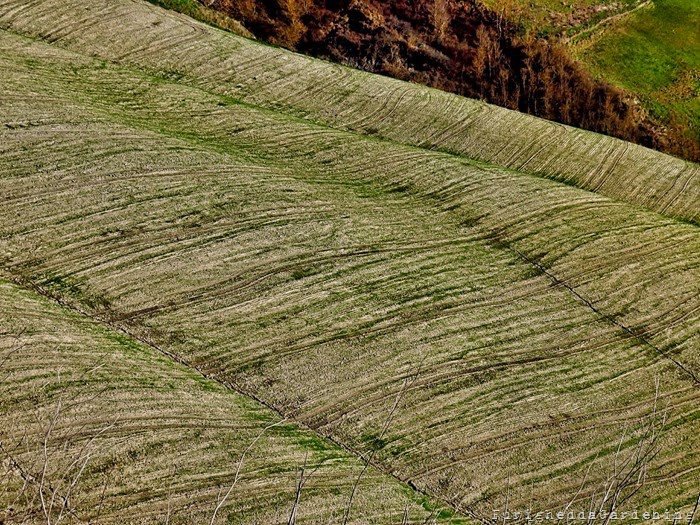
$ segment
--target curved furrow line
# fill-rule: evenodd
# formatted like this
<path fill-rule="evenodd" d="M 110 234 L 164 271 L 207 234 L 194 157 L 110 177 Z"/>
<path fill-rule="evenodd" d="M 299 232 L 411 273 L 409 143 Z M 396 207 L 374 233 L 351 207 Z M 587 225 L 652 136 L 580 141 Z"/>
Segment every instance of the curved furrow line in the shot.
<path fill-rule="evenodd" d="M 446 459 L 444 453 L 432 460 L 431 469 L 417 475 L 417 479 L 424 477 L 433 477 L 443 471 L 453 468 L 457 465 L 470 462 L 474 462 L 492 455 L 499 455 L 529 446 L 534 446 L 537 442 L 546 438 L 546 436 L 529 435 L 522 437 L 526 430 L 520 430 L 516 439 L 505 444 L 498 444 L 500 438 L 495 438 L 472 444 L 464 451 L 449 451 Z M 565 429 L 556 428 L 551 430 L 551 434 L 564 439 L 579 434 L 599 431 L 606 426 L 615 430 L 619 429 L 619 423 L 634 424 L 636 417 L 631 415 L 624 417 L 620 414 L 616 420 L 599 422 L 594 426 Z M 626 446 L 634 446 L 634 439 L 626 442 Z M 608 454 L 614 454 L 614 450 L 608 450 Z M 568 459 L 577 460 L 584 459 L 584 457 Z M 668 479 L 675 479 L 676 476 L 670 475 Z M 538 427 L 546 430 L 546 425 Z M 691 471 L 698 467 L 690 467 Z M 693 400 L 697 403 L 697 397 Z"/>
<path fill-rule="evenodd" d="M 649 478 L 649 483 L 654 484 L 663 484 L 673 482 L 679 483 L 680 482 L 690 483 L 692 485 L 692 479 L 698 476 L 691 474 L 697 471 L 700 471 L 700 466 L 686 468 L 688 469 L 678 471 L 672 474 L 658 476 L 650 475 Z"/>
<path fill-rule="evenodd" d="M 435 423 L 434 428 L 440 428 L 442 433 L 433 435 L 415 445 L 425 449 L 440 450 L 439 441 L 449 435 L 457 434 L 461 432 L 470 436 L 462 442 L 468 443 L 470 447 L 478 449 L 481 445 L 493 441 L 503 442 L 508 439 L 520 437 L 525 433 L 548 429 L 555 425 L 560 426 L 564 423 L 568 425 L 575 425 L 579 429 L 593 421 L 601 421 L 610 426 L 619 425 L 620 418 L 627 418 L 633 421 L 633 416 L 623 416 L 628 411 L 641 413 L 649 408 L 648 402 L 638 401 L 624 408 L 617 407 L 602 409 L 592 406 L 585 411 L 578 414 L 568 414 L 563 420 L 554 420 L 550 417 L 542 415 L 538 422 L 525 421 L 523 426 L 519 427 L 513 426 L 493 429 L 487 436 L 480 437 L 468 429 L 454 424 L 454 419 L 446 418 Z M 664 394 L 664 398 L 681 397 L 672 404 L 674 409 L 686 407 L 694 409 L 697 402 L 697 393 L 695 387 L 687 387 Z M 401 426 L 398 420 L 397 428 L 391 435 L 399 437 L 403 434 L 408 435 L 416 430 L 408 425 Z M 412 449 L 406 449 L 405 454 L 409 453 Z M 641 371 L 638 367 L 633 371 Z M 553 435 L 559 431 L 553 431 Z"/>
<path fill-rule="evenodd" d="M 362 331 L 358 333 L 350 332 L 346 329 L 338 335 L 329 335 L 306 343 L 288 344 L 285 350 L 272 351 L 266 355 L 259 356 L 246 349 L 246 355 L 251 355 L 256 357 L 236 360 L 236 367 L 253 366 L 257 363 L 262 363 L 273 355 L 278 359 L 289 359 L 292 355 L 297 354 L 314 347 L 342 337 L 349 341 L 356 337 L 366 337 L 370 335 L 374 336 L 393 332 L 399 328 L 403 328 L 418 323 L 422 323 L 430 319 L 433 314 L 429 313 L 424 316 L 412 315 L 410 319 L 403 318 L 387 325 L 374 327 L 364 327 Z M 519 364 L 526 364 L 537 361 L 545 361 L 556 359 L 556 356 L 539 356 L 520 359 L 514 359 L 501 363 L 497 362 L 472 368 L 464 369 L 465 374 L 495 369 L 502 369 Z M 375 320 L 370 326 L 375 325 L 384 320 Z M 560 356 L 567 355 L 564 351 Z M 507 324 L 503 330 L 507 330 Z"/>
<path fill-rule="evenodd" d="M 661 333 L 663 329 L 671 329 L 682 323 L 687 325 L 691 321 L 695 321 L 696 325 L 700 317 L 700 303 L 697 295 L 691 295 L 686 300 L 681 300 L 668 308 L 660 317 L 663 321 L 657 321 L 658 325 L 650 324 L 649 331 L 653 333 Z M 681 306 L 685 307 L 691 300 L 699 305 L 686 310 L 681 310 Z M 689 331 L 693 328 L 689 326 Z M 677 310 L 681 311 L 674 313 Z"/>
<path fill-rule="evenodd" d="M 647 338 L 635 333 L 630 327 L 619 321 L 609 314 L 602 312 L 592 303 L 569 285 L 561 281 L 555 276 L 542 267 L 535 261 L 520 253 L 522 258 L 537 266 L 552 279 L 554 283 L 559 284 L 565 287 L 584 304 L 597 314 L 639 341 L 645 346 L 652 348 L 657 354 L 673 363 L 677 368 L 683 372 L 685 376 L 695 384 L 700 386 L 700 377 L 691 369 L 655 345 Z"/>
<path fill-rule="evenodd" d="M 229 39 L 225 39 L 220 35 L 216 34 L 215 38 L 213 33 L 210 37 L 209 31 L 205 31 L 203 27 L 204 35 L 202 38 L 210 38 L 215 39 L 217 46 L 225 45 L 227 41 L 231 41 L 231 45 L 234 45 L 236 50 L 246 46 L 247 42 L 241 40 L 237 40 L 234 36 Z M 327 67 L 331 67 L 333 66 L 328 66 L 309 59 L 297 58 L 301 61 L 305 61 L 309 63 L 309 71 L 313 72 L 316 71 L 325 71 Z M 597 144 L 601 139 L 597 137 L 593 140 L 595 136 L 591 134 L 582 134 L 579 132 L 575 132 L 577 135 L 585 138 L 584 143 L 587 141 Z M 574 131 L 569 132 L 566 128 L 559 126 L 551 126 L 546 123 L 542 123 L 534 119 L 525 119 L 529 122 L 530 120 L 534 123 L 536 123 L 541 126 L 560 128 L 568 133 L 574 133 Z M 202 74 L 208 71 L 216 71 L 219 66 L 213 65 L 207 70 L 207 68 L 203 68 L 201 65 L 197 65 L 197 69 L 198 73 Z M 636 154 L 643 150 L 643 148 L 633 148 L 634 151 L 624 157 L 629 158 L 634 154 Z M 397 86 L 402 84 L 387 81 L 383 79 L 381 83 L 393 86 Z M 503 112 L 493 108 L 492 112 L 497 114 L 510 115 L 507 111 L 503 110 Z M 450 99 L 452 98 L 448 96 L 435 97 L 441 101 Z M 620 141 L 606 140 L 607 143 L 622 144 Z M 551 159 L 557 155 L 550 155 L 546 156 Z M 588 157 L 594 157 L 588 151 Z M 624 167 L 626 170 L 629 162 L 628 161 Z M 283 55 L 284 53 L 278 51 L 278 55 Z M 644 153 L 644 155 L 651 155 L 651 153 Z M 301 92 L 303 90 L 294 90 L 297 92 Z M 621 170 L 623 168 L 622 163 L 620 163 Z M 255 44 L 247 44 L 251 46 Z M 293 84 L 289 88 L 292 89 Z M 581 158 L 585 158 L 585 156 L 581 156 Z M 685 169 L 684 165 L 681 169 Z M 182 56 L 178 57 L 182 59 Z M 628 191 L 626 189 L 622 191 Z M 270 78 L 267 79 L 269 82 Z M 301 80 L 300 78 L 297 83 Z M 520 163 L 522 163 L 521 159 Z"/>
<path fill-rule="evenodd" d="M 599 256 L 592 255 L 588 257 L 574 258 L 570 257 L 555 264 L 549 265 L 551 270 L 573 285 L 596 298 L 596 302 L 602 300 L 595 291 L 596 281 L 604 277 L 602 270 L 608 269 L 608 273 L 618 273 L 618 279 L 630 280 L 629 286 L 637 289 L 645 287 L 646 283 L 654 282 L 658 278 L 664 279 L 664 275 L 674 275 L 668 272 L 681 272 L 688 275 L 687 285 L 692 286 L 693 280 L 692 276 L 697 274 L 698 264 L 689 265 L 684 261 L 663 259 L 663 263 L 652 266 L 654 270 L 646 275 L 644 280 L 631 278 L 619 271 L 629 265 L 633 270 L 639 259 L 634 253 L 623 254 L 629 256 L 628 260 L 623 259 L 617 254 L 611 253 L 609 260 L 604 260 Z M 591 263 L 591 269 L 580 271 L 582 260 L 587 262 L 588 258 L 600 261 L 596 264 Z M 662 255 L 666 253 L 663 248 L 649 248 L 649 256 Z M 616 292 L 625 291 L 611 275 L 607 277 L 609 283 L 616 286 Z M 650 242 L 647 246 L 654 246 Z M 640 255 L 643 250 L 639 249 Z M 609 263 L 613 262 L 614 266 Z"/>
<path fill-rule="evenodd" d="M 387 392 L 386 389 L 392 384 L 396 384 L 410 379 L 416 376 L 416 372 L 412 371 L 386 380 L 378 384 L 373 382 L 358 386 L 341 398 L 336 398 L 332 401 L 309 410 L 301 406 L 300 411 L 304 418 L 310 421 L 310 426 L 316 429 L 333 428 L 334 423 L 343 418 L 349 418 L 356 417 L 375 406 L 386 406 L 396 396 L 396 392 Z M 590 348 L 572 348 L 554 355 L 531 357 L 524 359 L 513 359 L 501 362 L 492 362 L 478 366 L 462 366 L 459 371 L 451 372 L 435 372 L 432 376 L 421 370 L 418 376 L 419 383 L 408 389 L 437 389 L 441 386 L 450 387 L 461 377 L 486 372 L 503 371 L 513 368 L 518 368 L 524 365 L 539 365 L 552 361 L 557 361 L 564 357 L 571 357 L 584 352 L 590 352 Z M 393 436 L 400 436 L 402 432 L 409 435 L 419 429 L 411 427 L 407 430 L 401 427 L 399 419 L 395 428 L 392 432 Z M 435 426 L 440 426 L 443 433 L 451 435 L 453 440 L 456 431 L 461 428 L 461 424 L 454 424 L 454 430 L 435 421 Z M 352 399 L 362 399 L 361 403 L 346 405 L 345 402 Z M 611 341 L 598 343 L 598 348 L 603 348 L 610 345 Z M 506 433 L 500 436 L 504 439 L 511 434 Z M 431 439 L 427 439 L 421 442 L 423 446 Z M 320 414 L 323 414 L 323 420 L 318 419 Z M 380 391 L 372 394 L 373 389 Z M 581 417 L 590 417 L 591 413 Z M 431 411 L 432 407 L 428 406 L 427 410 Z M 414 410 L 419 409 L 414 404 Z"/>
<path fill-rule="evenodd" d="M 476 112 L 458 112 L 452 122 L 443 128 L 433 130 L 433 135 L 425 138 L 422 142 L 417 144 L 418 147 L 424 148 L 435 149 L 433 144 L 448 143 L 452 140 L 460 138 L 464 134 L 465 130 L 473 126 L 477 118 L 475 115 Z M 426 107 L 424 111 L 429 110 Z"/>
<path fill-rule="evenodd" d="M 324 77 L 319 77 L 314 85 L 304 92 L 306 99 L 311 97 L 331 107 L 342 102 L 343 98 L 336 95 L 348 89 L 348 83 L 351 87 L 357 84 L 357 79 L 353 77 L 349 68 L 340 67 L 336 65 L 335 68 L 320 73 Z M 299 94 L 290 89 L 281 89 L 277 91 L 273 89 L 273 84 L 266 85 L 266 91 L 272 98 L 265 97 L 266 100 L 273 100 L 277 104 L 293 104 L 298 98 Z M 285 81 L 289 78 L 293 78 L 296 73 L 294 65 L 290 64 L 287 72 L 288 76 Z"/>
<path fill-rule="evenodd" d="M 547 146 L 545 145 L 540 145 L 539 147 L 535 146 L 535 151 L 528 157 L 516 168 L 518 171 L 522 171 L 526 170 L 527 165 L 535 158 L 541 154 Z M 534 145 L 532 143 L 527 146 Z"/>
<path fill-rule="evenodd" d="M 541 261 L 549 267 L 565 266 L 567 261 L 573 253 L 584 252 L 592 247 L 593 243 L 597 242 L 607 237 L 612 238 L 619 235 L 634 235 L 640 231 L 639 225 L 633 224 L 626 224 L 600 232 L 591 230 L 578 232 L 569 232 L 567 236 L 556 236 L 548 235 L 548 232 L 540 230 L 535 235 L 547 235 L 547 252 L 542 254 L 543 260 Z M 513 238 L 511 242 L 526 242 L 531 240 L 533 235 L 526 234 Z"/>
<path fill-rule="evenodd" d="M 111 240 L 106 240 L 107 245 L 100 251 L 95 251 L 90 255 L 97 260 L 88 259 L 79 248 L 95 247 L 94 240 L 90 242 L 89 238 L 84 241 L 71 244 L 65 244 L 47 255 L 60 258 L 67 263 L 76 263 L 80 261 L 85 263 L 73 273 L 78 274 L 103 270 L 106 265 L 115 270 L 126 268 L 135 262 L 161 263 L 175 257 L 180 257 L 185 253 L 201 249 L 210 244 L 214 244 L 226 239 L 232 239 L 244 232 L 264 227 L 277 227 L 296 223 L 292 214 L 281 214 L 277 216 L 270 214 L 263 221 L 259 218 L 236 222 L 236 229 L 227 224 L 210 225 L 206 236 L 198 235 L 195 231 L 181 237 L 182 232 L 174 231 L 167 227 L 146 231 L 138 229 L 134 230 L 135 235 L 143 237 L 143 243 L 137 244 L 134 239 L 120 235 L 117 243 Z M 129 247 L 130 251 L 115 252 L 113 248 Z M 299 212 L 297 217 L 302 218 L 307 214 Z M 70 251 L 74 254 L 69 256 Z"/>
<path fill-rule="evenodd" d="M 693 177 L 698 177 L 697 169 L 693 173 L 692 166 L 688 166 L 685 170 L 683 170 L 672 178 L 673 184 L 669 190 L 662 196 L 665 197 L 677 186 L 679 181 L 683 180 L 683 186 L 676 192 L 675 196 L 669 198 L 667 204 L 661 209 L 661 213 L 667 213 L 676 202 L 680 200 L 693 191 L 691 186 L 694 182 Z M 684 210 L 692 222 L 697 222 L 697 218 L 700 214 L 696 206 L 685 205 L 691 209 L 687 210 Z M 682 176 L 687 171 L 691 175 L 684 180 Z M 679 207 L 683 205 L 682 202 Z"/>
<path fill-rule="evenodd" d="M 562 414 L 557 417 L 541 414 L 539 422 L 533 425 L 529 423 L 517 429 L 513 426 L 492 429 L 484 438 L 485 442 L 494 439 L 501 441 L 506 437 L 518 437 L 525 431 L 531 429 L 535 431 L 550 428 L 552 423 L 559 425 L 570 424 L 575 424 L 577 429 L 590 423 L 590 421 L 601 421 L 607 425 L 614 426 L 616 421 L 620 422 L 620 418 L 629 418 L 631 422 L 634 416 L 624 416 L 624 413 L 638 414 L 649 410 L 649 403 L 636 400 L 625 407 L 614 407 L 607 409 L 602 409 L 593 403 L 589 402 L 589 407 L 578 415 L 574 414 Z M 681 389 L 665 394 L 664 398 L 688 394 L 673 403 L 673 408 L 693 407 L 697 400 L 697 390 L 693 387 Z M 642 368 L 634 368 L 635 372 L 643 373 Z M 457 427 L 449 431 L 460 432 Z M 683 414 L 680 418 L 685 418 L 687 414 Z M 479 422 L 482 427 L 487 424 Z M 470 432 L 466 428 L 463 432 Z M 478 441 L 474 446 L 478 448 Z"/>
<path fill-rule="evenodd" d="M 391 117 L 397 110 L 401 103 L 408 95 L 408 90 L 403 86 L 396 86 L 390 93 L 383 92 L 380 97 L 382 101 L 381 105 L 364 114 L 362 119 L 356 121 L 352 121 L 347 124 L 350 129 L 366 129 L 371 124 L 378 122 L 382 123 Z"/>
<path fill-rule="evenodd" d="M 613 176 L 617 168 L 621 161 L 627 153 L 629 148 L 629 143 L 625 143 L 623 148 L 618 148 L 619 151 L 618 154 L 609 156 L 612 160 L 607 163 L 611 166 L 605 170 L 601 170 L 602 174 L 596 187 L 591 183 L 591 185 L 593 192 L 599 192 L 607 179 Z"/>
<path fill-rule="evenodd" d="M 111 255 L 104 245 L 89 247 L 90 231 L 86 219 L 46 228 L 7 243 L 28 275 L 39 267 L 67 274 L 81 269 L 78 290 L 112 299 L 109 314 L 117 315 L 187 296 L 189 289 L 206 288 L 212 295 L 122 325 L 125 329 L 159 345 L 188 364 L 206 366 L 221 380 L 307 423 L 329 421 L 328 434 L 356 451 L 371 448 L 407 373 L 425 358 L 425 379 L 408 390 L 386 439 L 401 435 L 376 454 L 382 468 L 410 481 L 439 457 L 443 448 L 458 454 L 477 438 L 490 439 L 493 432 L 504 436 L 488 443 L 505 452 L 453 465 L 453 474 L 422 477 L 419 484 L 448 501 L 489 501 L 488 494 L 504 490 L 500 474 L 512 467 L 514 479 L 536 472 L 538 499 L 549 508 L 564 500 L 597 451 L 611 447 L 620 438 L 614 426 L 599 427 L 590 407 L 596 403 L 634 423 L 643 411 L 634 407 L 653 396 L 653 375 L 662 377 L 664 391 L 676 392 L 688 384 L 671 364 L 607 317 L 608 307 L 598 316 L 587 297 L 611 296 L 614 307 L 641 308 L 628 321 L 653 319 L 645 274 L 694 264 L 695 259 L 669 238 L 667 255 L 641 255 L 626 280 L 616 271 L 594 270 L 602 279 L 583 290 L 571 289 L 567 274 L 544 279 L 535 261 L 562 257 L 568 235 L 584 240 L 597 233 L 605 239 L 571 252 L 560 267 L 572 274 L 589 269 L 600 256 L 611 266 L 634 255 L 629 246 L 651 251 L 654 240 L 673 234 L 692 241 L 689 231 L 652 214 L 544 180 L 492 168 L 480 169 L 454 157 L 330 130 L 235 103 L 209 113 L 201 108 L 218 100 L 170 81 L 151 91 L 137 72 L 115 74 L 109 67 L 83 107 L 106 116 L 109 104 L 98 101 L 100 90 L 114 90 L 111 100 L 133 97 L 133 105 L 112 109 L 109 119 L 162 133 L 163 148 L 186 142 L 193 150 L 169 157 L 159 148 L 143 160 L 159 172 L 179 166 L 182 176 L 159 182 L 149 177 L 92 189 L 82 167 L 66 165 L 65 185 L 83 190 L 85 203 L 107 190 L 123 196 L 131 185 L 135 198 L 172 190 L 142 217 L 132 219 L 146 231 L 115 246 Z M 281 227 L 252 221 L 250 230 L 234 239 L 188 248 L 168 243 L 168 236 L 189 235 L 183 227 L 166 228 L 165 221 L 179 215 L 178 194 L 206 217 L 218 214 L 215 187 L 225 194 L 228 208 L 240 210 L 229 221 L 287 208 L 259 203 L 299 202 L 308 210 L 327 202 L 330 208 Z M 248 179 L 244 169 L 234 177 L 251 182 L 246 190 L 222 177 L 205 182 L 196 176 L 203 163 L 230 166 L 245 144 L 250 150 L 246 162 L 270 167 L 269 176 Z M 365 243 L 368 252 L 382 250 L 366 265 L 340 257 L 318 273 L 289 279 L 294 261 L 315 261 L 316 253 Z M 143 266 L 137 259 L 91 271 L 92 263 L 148 245 L 156 249 L 163 242 L 161 255 Z M 529 447 L 518 447 L 512 430 L 551 417 L 555 424 Z M 46 78 L 38 71 L 36 79 L 59 92 L 75 90 L 89 75 L 62 85 L 60 73 Z M 25 247 L 63 232 L 41 259 L 22 255 Z M 114 218 L 123 222 L 149 205 L 100 215 L 94 231 Z M 558 433 L 569 412 L 591 431 L 577 434 Z M 224 232 L 225 224 L 204 219 L 196 235 L 204 239 Z M 387 120 L 396 123 L 417 100 L 408 93 Z M 52 218 L 81 203 L 56 196 Z M 259 269 L 245 278 L 250 286 L 239 290 L 231 278 L 252 265 Z M 186 67 L 197 39 L 188 38 L 182 61 Z M 684 298 L 693 286 L 678 280 L 671 284 Z M 212 86 L 220 64 L 216 59 L 203 83 Z M 690 421 L 677 434 L 696 444 Z M 681 338 L 692 326 L 683 321 L 672 332 Z M 238 121 L 248 127 L 246 132 L 227 134 Z M 679 445 L 671 443 L 663 457 L 676 457 Z M 263 358 L 250 371 L 240 369 L 261 354 Z M 674 402 L 681 418 L 692 405 Z M 625 224 L 639 225 L 624 232 L 605 234 Z M 118 38 L 139 38 L 135 33 L 121 29 Z M 677 313 L 696 308 L 692 301 L 679 306 Z M 316 64 L 294 56 L 288 64 Z M 298 85 L 291 77 L 274 89 Z M 429 438 L 441 449 L 418 446 Z M 151 60 L 147 51 L 127 60 Z M 405 246 L 429 246 L 418 255 Z M 217 283 L 224 283 L 230 293 L 217 293 Z M 217 34 L 216 46 L 225 44 L 227 36 Z M 452 416 L 449 425 L 441 424 L 445 412 Z M 209 66 L 200 62 L 195 67 L 204 74 Z M 150 98 L 164 98 L 149 110 Z M 516 254 L 500 238 L 515 243 Z M 171 69 L 166 55 L 160 69 Z M 177 103 L 177 111 L 159 111 Z M 641 285 L 625 289 L 637 277 Z M 195 162 L 206 151 L 209 161 Z M 261 271 L 270 278 L 255 282 Z M 625 304 L 618 287 L 630 296 Z M 382 85 L 367 92 L 382 94 Z M 567 455 L 580 459 L 569 466 Z M 599 152 L 609 145 L 600 138 Z M 512 501 L 527 500 L 518 492 Z"/>
<path fill-rule="evenodd" d="M 266 270 L 260 274 L 250 277 L 244 281 L 240 278 L 255 271 L 255 267 L 246 268 L 236 275 L 230 276 L 216 283 L 195 289 L 186 290 L 179 298 L 175 297 L 169 300 L 165 304 L 149 307 L 145 313 L 149 314 L 160 313 L 165 313 L 169 310 L 176 310 L 185 306 L 191 307 L 215 300 L 219 297 L 225 297 L 229 299 L 233 299 L 269 279 L 282 273 L 287 273 L 299 268 L 300 265 L 325 263 L 341 257 L 355 257 L 367 255 L 375 255 L 373 251 L 336 255 L 329 255 L 321 258 L 315 255 L 300 260 L 297 255 L 284 265 L 275 260 L 276 266 L 270 266 L 268 262 L 263 266 Z M 127 321 L 135 319 L 141 315 L 138 311 L 119 314 L 114 317 L 114 321 Z M 225 308 L 236 308 L 237 304 L 233 303 Z"/>
<path fill-rule="evenodd" d="M 633 262 L 627 265 L 621 264 L 608 275 L 603 275 L 599 272 L 585 280 L 577 280 L 578 275 L 574 274 L 567 279 L 569 283 L 575 283 L 576 288 L 587 294 L 592 301 L 614 314 L 628 310 L 630 305 L 636 302 L 640 304 L 653 300 L 654 294 L 648 290 L 652 286 L 658 288 L 660 283 L 669 280 L 668 276 L 674 272 L 678 275 L 683 275 L 687 278 L 684 288 L 689 289 L 697 288 L 693 284 L 698 267 L 690 268 L 681 262 L 670 262 L 656 267 L 654 273 L 642 280 L 632 278 L 624 272 L 628 267 L 631 272 L 635 268 Z M 614 292 L 604 294 L 595 287 L 597 281 L 604 277 L 610 285 L 616 287 Z M 621 308 L 616 308 L 614 302 L 619 296 L 626 304 Z M 649 314 L 661 319 L 660 312 L 649 311 Z"/>
<path fill-rule="evenodd" d="M 10 329 L 11 337 L 0 337 L 0 348 L 4 353 L 17 341 L 30 343 L 3 365 L 13 374 L 0 387 L 5 401 L 0 417 L 3 423 L 3 448 L 26 473 L 41 467 L 32 454 L 35 446 L 40 448 L 44 433 L 43 418 L 59 413 L 48 448 L 50 462 L 44 472 L 53 487 L 64 488 L 61 473 L 89 442 L 90 462 L 72 489 L 75 508 L 81 520 L 96 519 L 93 510 L 101 507 L 100 521 L 111 523 L 137 522 L 162 523 L 167 513 L 171 520 L 186 522 L 208 521 L 222 487 L 231 485 L 240 453 L 247 448 L 246 461 L 234 496 L 220 512 L 223 519 L 263 519 L 268 523 L 286 523 L 294 498 L 297 469 L 306 461 L 317 470 L 304 494 L 307 505 L 300 509 L 299 519 L 313 522 L 326 521 L 330 512 L 341 512 L 361 463 L 353 460 L 340 448 L 321 442 L 309 432 L 289 424 L 268 431 L 249 449 L 250 443 L 276 415 L 246 399 L 196 375 L 143 346 L 115 340 L 113 334 L 93 322 L 8 284 L 0 284 L 0 325 Z M 414 519 L 421 521 L 429 514 L 418 498 L 407 497 L 407 488 L 370 468 L 357 493 L 357 505 L 381 523 L 389 523 L 408 506 Z M 27 373 L 37 394 L 30 400 L 31 408 L 15 395 L 21 392 L 13 388 L 14 374 Z M 107 393 L 88 396 L 80 380 L 83 374 L 100 376 L 98 383 L 112 389 Z M 62 361 L 63 381 L 55 377 L 51 365 L 43 361 L 47 357 Z M 55 399 L 77 397 L 81 401 L 56 412 Z M 109 355 L 113 357 L 98 370 L 93 365 Z M 64 348 L 57 348 L 51 340 L 60 334 Z M 22 436 L 21 445 L 15 448 L 11 435 Z M 55 397 L 37 395 L 49 386 Z M 22 512 L 21 501 L 14 501 L 15 512 Z M 20 331 L 22 326 L 32 333 L 27 339 Z M 360 514 L 351 520 L 364 523 Z"/>
<path fill-rule="evenodd" d="M 599 159 L 596 164 L 591 166 L 589 172 L 585 178 L 584 183 L 587 188 L 601 188 L 603 183 L 606 179 L 606 175 L 609 171 L 606 166 L 612 162 L 616 164 L 614 159 L 620 160 L 627 149 L 627 143 L 621 141 L 620 143 L 606 143 L 599 140 L 596 150 L 591 151 L 595 158 Z"/>
<path fill-rule="evenodd" d="M 359 332 L 358 329 L 350 330 L 346 327 L 342 329 L 342 333 L 325 336 L 332 339 L 322 338 L 310 343 L 306 342 L 295 345 L 289 343 L 288 338 L 284 337 L 278 341 L 269 341 L 265 343 L 242 348 L 238 351 L 253 356 L 252 361 L 239 361 L 238 365 L 249 365 L 254 361 L 261 361 L 273 354 L 278 358 L 289 354 L 301 352 L 309 347 L 322 341 L 334 340 L 340 337 L 350 338 L 359 336 L 376 335 L 392 331 L 429 320 L 440 320 L 478 308 L 495 307 L 510 305 L 516 300 L 528 298 L 548 289 L 546 282 L 542 281 L 542 286 L 539 290 L 531 285 L 524 288 L 521 294 L 513 296 L 500 294 L 495 298 L 487 300 L 480 299 L 472 304 L 457 304 L 448 306 L 454 301 L 450 299 L 446 307 L 441 308 L 439 303 L 431 304 L 422 309 L 412 308 L 410 317 L 401 317 L 401 311 L 394 313 L 389 313 L 371 320 L 365 320 L 357 325 L 364 328 Z M 284 351 L 270 350 L 268 354 L 259 355 L 258 350 L 270 347 L 270 343 L 284 343 L 286 347 Z M 475 329 L 481 327 L 500 326 L 507 317 L 500 317 L 469 328 Z M 514 312 L 509 312 L 503 315 L 511 316 L 526 315 L 526 313 Z"/>
<path fill-rule="evenodd" d="M 615 236 L 608 239 L 603 236 L 598 236 L 585 243 L 570 247 L 569 252 L 555 253 L 546 253 L 542 262 L 569 282 L 581 286 L 595 278 L 600 277 L 601 270 L 614 271 L 628 263 L 638 263 L 641 257 L 653 262 L 655 256 L 667 254 L 669 250 L 679 245 L 680 241 L 670 232 L 667 238 L 657 238 L 628 247 L 620 248 L 611 245 L 610 241 L 616 241 Z M 664 262 L 668 261 L 668 264 L 680 264 L 683 268 L 692 269 L 685 261 L 675 261 L 664 258 Z M 520 239 L 507 239 L 507 242 L 511 242 L 517 245 L 520 241 L 524 244 L 529 240 L 531 236 Z M 597 245 L 606 246 L 606 251 L 597 249 Z M 611 265 L 609 260 L 614 260 L 615 264 Z M 649 263 L 649 267 L 653 268 L 656 266 Z M 575 269 L 568 269 L 573 264 Z M 662 244 L 665 240 L 669 245 Z M 585 260 L 586 265 L 582 265 Z M 601 254 L 605 254 L 604 258 Z"/>

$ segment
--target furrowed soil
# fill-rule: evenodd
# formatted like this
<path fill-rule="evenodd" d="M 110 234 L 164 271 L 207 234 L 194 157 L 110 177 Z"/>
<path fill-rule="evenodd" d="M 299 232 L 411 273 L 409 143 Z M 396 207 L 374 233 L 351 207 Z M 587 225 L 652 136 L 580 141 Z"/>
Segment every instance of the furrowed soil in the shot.
<path fill-rule="evenodd" d="M 2 371 L 2 477 L 0 498 L 4 523 L 45 523 L 60 516 L 69 523 L 209 523 L 215 508 L 233 484 L 233 489 L 218 513 L 216 523 L 288 523 L 302 466 L 307 468 L 298 523 L 338 522 L 342 516 L 354 483 L 363 465 L 342 449 L 287 421 L 258 403 L 196 373 L 154 349 L 107 328 L 40 295 L 3 281 L 0 285 L 0 348 Z M 413 495 L 410 488 L 370 467 L 360 480 L 350 522 L 398 523 L 405 510 L 411 521 L 423 522 L 434 508 L 427 499 Z M 56 500 L 47 518 L 38 501 L 40 483 L 49 510 L 52 494 Z"/>
<path fill-rule="evenodd" d="M 658 449 L 644 469 L 646 482 L 624 503 L 631 508 L 693 510 L 700 467 L 699 398 L 700 292 L 699 167 L 634 145 L 416 86 L 356 72 L 249 41 L 137 1 L 21 2 L 0 0 L 1 37 L 0 122 L 0 264 L 5 278 L 78 310 L 101 326 L 163 349 L 183 364 L 236 391 L 219 393 L 243 403 L 241 394 L 260 400 L 284 416 L 374 462 L 393 482 L 376 473 L 366 477 L 365 503 L 356 502 L 368 522 L 401 522 L 402 499 L 383 514 L 373 509 L 373 487 L 407 482 L 473 519 L 488 521 L 496 509 L 585 510 L 629 457 L 633 458 L 651 434 Z M 291 502 L 304 446 L 256 443 L 284 468 L 281 478 L 259 475 L 260 483 L 286 484 Z M 349 485 L 362 462 L 343 456 L 349 466 L 330 473 Z M 329 519 L 348 499 L 339 502 L 310 515 L 309 522 Z M 217 399 L 185 405 L 210 417 Z M 213 453 L 201 465 L 211 499 Z M 168 457 L 153 459 L 168 471 Z M 136 360 L 128 369 L 147 373 Z M 240 438 L 234 460 L 247 441 Z"/>

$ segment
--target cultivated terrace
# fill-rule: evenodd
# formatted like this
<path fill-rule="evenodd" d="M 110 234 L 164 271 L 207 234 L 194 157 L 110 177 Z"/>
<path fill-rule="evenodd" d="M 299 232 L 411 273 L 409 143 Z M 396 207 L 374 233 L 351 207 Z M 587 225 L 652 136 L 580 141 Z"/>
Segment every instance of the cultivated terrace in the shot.
<path fill-rule="evenodd" d="M 411 84 L 362 73 L 247 40 L 138 0 L 0 0 L 0 419 L 3 472 L 0 495 L 5 521 L 145 523 L 495 523 L 497 511 L 676 510 L 691 514 L 697 503 L 700 465 L 700 167 L 644 148 Z"/>

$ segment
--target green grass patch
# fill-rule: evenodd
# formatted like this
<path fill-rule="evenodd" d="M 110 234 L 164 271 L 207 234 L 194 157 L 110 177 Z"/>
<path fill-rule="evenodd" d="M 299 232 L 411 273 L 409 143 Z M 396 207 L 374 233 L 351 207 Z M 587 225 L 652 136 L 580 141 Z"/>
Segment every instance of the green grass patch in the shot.
<path fill-rule="evenodd" d="M 691 127 L 700 123 L 700 106 L 697 75 L 700 70 L 700 4 L 694 0 L 655 0 L 651 6 L 641 9 L 611 26 L 601 34 L 582 44 L 577 53 L 596 75 L 640 96 L 645 106 L 655 117 L 668 120 L 672 114 L 679 114 L 690 120 Z"/>

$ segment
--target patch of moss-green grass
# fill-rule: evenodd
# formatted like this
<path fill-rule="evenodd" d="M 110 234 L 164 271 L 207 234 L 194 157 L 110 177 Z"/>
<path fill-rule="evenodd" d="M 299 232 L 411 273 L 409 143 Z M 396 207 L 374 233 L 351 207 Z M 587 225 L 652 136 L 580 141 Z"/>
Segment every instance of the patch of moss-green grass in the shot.
<path fill-rule="evenodd" d="M 590 43 L 584 44 L 577 53 L 596 75 L 639 95 L 645 106 L 655 117 L 666 120 L 675 113 L 683 115 L 697 126 L 700 121 L 700 102 L 696 92 L 698 80 L 694 74 L 700 71 L 700 3 L 694 0 L 656 0 L 648 7 L 639 10 L 607 28 L 600 36 L 594 37 Z"/>

